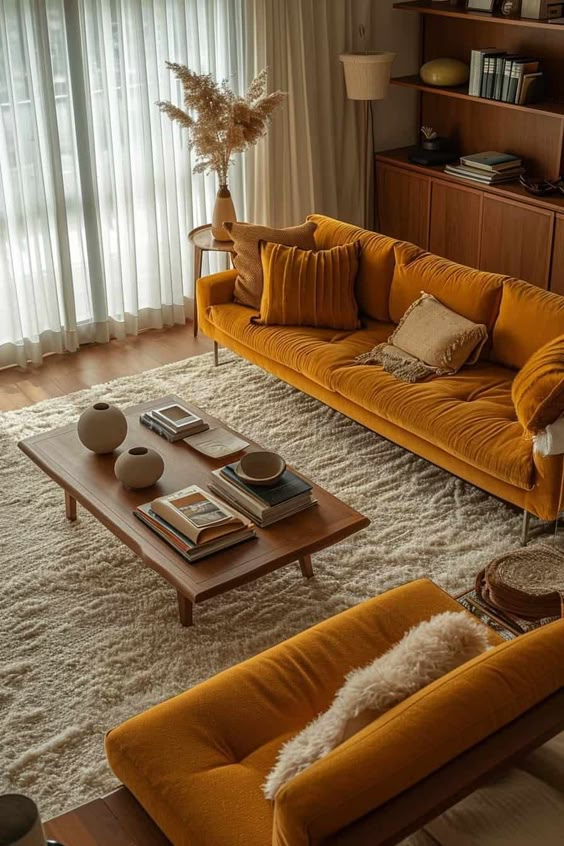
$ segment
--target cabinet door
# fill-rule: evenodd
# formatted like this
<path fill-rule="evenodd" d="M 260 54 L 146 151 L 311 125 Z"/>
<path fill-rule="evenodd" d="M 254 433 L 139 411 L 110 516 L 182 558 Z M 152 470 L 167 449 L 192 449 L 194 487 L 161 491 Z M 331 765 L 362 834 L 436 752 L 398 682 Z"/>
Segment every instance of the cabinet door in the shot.
<path fill-rule="evenodd" d="M 377 229 L 386 235 L 413 243 L 428 250 L 429 209 L 430 205 L 430 178 L 415 173 L 383 164 L 377 162 L 376 173 L 376 192 L 378 204 L 378 218 Z"/>
<path fill-rule="evenodd" d="M 564 295 L 564 215 L 557 215 L 556 220 L 552 261 L 552 266 L 550 290 L 559 294 Z"/>
<path fill-rule="evenodd" d="M 482 222 L 480 261 L 481 269 L 513 276 L 543 288 L 548 288 L 554 217 L 552 212 L 527 206 L 521 203 L 484 195 Z"/>
<path fill-rule="evenodd" d="M 432 187 L 429 250 L 433 253 L 471 267 L 477 267 L 479 262 L 482 206 L 483 193 L 463 186 L 457 186 L 438 180 L 433 180 Z"/>

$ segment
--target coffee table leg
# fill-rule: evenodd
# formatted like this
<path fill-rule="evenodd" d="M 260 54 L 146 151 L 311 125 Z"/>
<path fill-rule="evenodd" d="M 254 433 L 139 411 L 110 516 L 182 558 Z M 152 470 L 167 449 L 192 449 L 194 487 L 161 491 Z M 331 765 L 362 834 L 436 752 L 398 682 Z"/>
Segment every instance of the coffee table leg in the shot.
<path fill-rule="evenodd" d="M 193 602 L 178 591 L 177 590 L 179 618 L 182 626 L 188 627 L 193 625 Z"/>
<path fill-rule="evenodd" d="M 70 495 L 66 490 L 65 492 L 65 506 L 66 518 L 70 521 L 75 521 L 77 517 L 77 503 L 75 498 Z"/>
<path fill-rule="evenodd" d="M 314 575 L 313 567 L 311 557 L 310 555 L 306 555 L 299 558 L 298 561 L 300 565 L 301 571 L 303 576 L 308 579 L 312 578 Z"/>

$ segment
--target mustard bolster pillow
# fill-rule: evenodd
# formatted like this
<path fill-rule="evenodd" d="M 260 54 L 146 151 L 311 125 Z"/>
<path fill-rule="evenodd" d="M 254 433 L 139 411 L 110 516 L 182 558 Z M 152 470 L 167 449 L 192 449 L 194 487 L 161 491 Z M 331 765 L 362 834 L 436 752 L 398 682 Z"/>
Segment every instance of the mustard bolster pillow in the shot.
<path fill-rule="evenodd" d="M 561 335 L 543 346 L 532 355 L 515 377 L 512 388 L 512 396 L 518 420 L 527 431 L 537 432 L 545 428 L 564 413 L 564 335 Z"/>
<path fill-rule="evenodd" d="M 358 307 L 353 293 L 359 266 L 360 243 L 356 242 L 334 247 L 328 250 L 310 251 L 269 242 L 261 244 L 261 257 L 263 273 L 263 290 L 260 307 L 260 316 L 252 321 L 264 325 L 285 325 L 323 327 L 344 330 L 353 330 L 359 328 Z"/>

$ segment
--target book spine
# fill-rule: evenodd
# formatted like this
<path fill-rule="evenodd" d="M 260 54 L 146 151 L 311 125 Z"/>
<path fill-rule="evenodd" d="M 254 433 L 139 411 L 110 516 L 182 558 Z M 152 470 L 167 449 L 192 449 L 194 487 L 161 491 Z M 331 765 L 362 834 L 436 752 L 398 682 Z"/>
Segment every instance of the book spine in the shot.
<path fill-rule="evenodd" d="M 508 97 L 509 85 L 511 77 L 513 63 L 512 59 L 505 62 L 504 71 L 504 75 L 503 79 L 501 100 L 505 102 L 509 102 Z"/>
<path fill-rule="evenodd" d="M 164 438 L 170 442 L 174 442 L 175 438 L 171 435 L 158 424 L 152 418 L 148 417 L 144 414 L 142 414 L 139 419 L 140 423 L 147 428 Z"/>
<path fill-rule="evenodd" d="M 487 98 L 487 84 L 489 72 L 489 57 L 485 56 L 483 59 L 480 83 L 480 96 L 483 98 Z"/>
<path fill-rule="evenodd" d="M 480 96 L 480 86 L 482 70 L 483 54 L 481 50 L 472 50 L 471 53 L 470 74 L 469 81 L 469 90 L 468 92 L 470 96 Z"/>
<path fill-rule="evenodd" d="M 512 103 L 516 103 L 517 101 L 516 96 L 519 83 L 520 75 L 523 70 L 522 65 L 514 62 L 513 64 L 508 90 L 508 98 L 507 102 Z"/>
<path fill-rule="evenodd" d="M 493 99 L 497 100 L 501 99 L 505 60 L 503 56 L 498 56 L 500 57 L 496 57 L 495 64 L 495 75 Z"/>

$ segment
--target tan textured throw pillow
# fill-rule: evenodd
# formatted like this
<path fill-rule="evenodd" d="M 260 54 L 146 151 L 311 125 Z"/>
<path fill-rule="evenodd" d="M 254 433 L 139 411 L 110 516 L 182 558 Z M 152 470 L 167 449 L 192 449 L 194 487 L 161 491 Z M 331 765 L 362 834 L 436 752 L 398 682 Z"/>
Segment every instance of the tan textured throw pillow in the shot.
<path fill-rule="evenodd" d="M 436 376 L 455 374 L 465 364 L 475 363 L 487 338 L 487 327 L 483 324 L 477 324 L 449 309 L 430 294 L 423 293 L 407 310 L 387 343 L 379 344 L 369 352 L 357 357 L 356 361 L 365 364 L 378 364 L 402 381 L 413 382 Z"/>
<path fill-rule="evenodd" d="M 260 242 L 262 241 L 290 246 L 295 246 L 305 250 L 315 250 L 314 233 L 317 225 L 311 221 L 298 226 L 277 229 L 255 224 L 234 222 L 224 224 L 224 228 L 229 232 L 233 240 L 235 252 L 233 262 L 238 273 L 235 283 L 234 296 L 236 302 L 256 309 L 260 309 L 263 285 L 263 276 L 260 253 Z"/>

